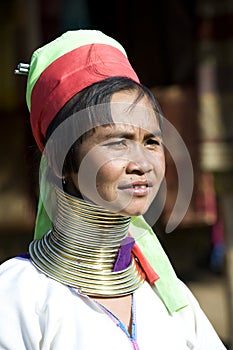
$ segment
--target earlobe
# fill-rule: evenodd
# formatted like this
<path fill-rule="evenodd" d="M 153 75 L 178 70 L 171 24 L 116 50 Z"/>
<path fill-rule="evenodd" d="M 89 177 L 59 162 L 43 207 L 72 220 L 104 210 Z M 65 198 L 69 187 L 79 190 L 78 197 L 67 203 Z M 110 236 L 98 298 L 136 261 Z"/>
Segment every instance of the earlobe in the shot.
<path fill-rule="evenodd" d="M 78 183 L 77 180 L 78 177 L 76 173 L 72 173 L 68 175 L 64 175 L 64 180 L 65 182 L 61 181 L 63 182 L 64 190 L 68 193 L 76 197 L 81 198 L 82 198 L 82 195 L 79 189 Z"/>
<path fill-rule="evenodd" d="M 66 185 L 67 181 L 64 175 L 62 178 L 62 182 L 64 186 Z"/>

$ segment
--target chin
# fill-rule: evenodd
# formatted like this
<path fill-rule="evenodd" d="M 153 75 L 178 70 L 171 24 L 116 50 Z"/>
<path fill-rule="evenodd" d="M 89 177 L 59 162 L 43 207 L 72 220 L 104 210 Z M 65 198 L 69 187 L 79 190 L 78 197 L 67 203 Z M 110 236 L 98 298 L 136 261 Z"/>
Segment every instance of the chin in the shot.
<path fill-rule="evenodd" d="M 142 197 L 134 198 L 130 200 L 128 198 L 120 201 L 114 206 L 114 212 L 118 212 L 120 214 L 124 216 L 139 216 L 145 214 L 148 210 L 151 204 L 154 197 L 152 199 L 152 195 L 151 197 L 145 196 L 146 197 Z M 107 208 L 111 211 L 111 207 Z M 124 206 L 123 202 L 124 203 L 126 204 Z"/>
<path fill-rule="evenodd" d="M 121 215 L 128 216 L 139 216 L 145 214 L 148 210 L 149 206 L 147 205 L 143 207 L 139 206 L 138 207 L 136 206 L 132 206 L 132 207 L 130 206 L 125 208 L 119 212 Z"/>
<path fill-rule="evenodd" d="M 145 214 L 148 210 L 151 204 L 154 197 L 153 198 L 149 197 L 141 197 L 130 199 L 126 197 L 117 202 L 113 204 L 110 200 L 108 203 L 108 199 L 105 199 L 103 203 L 100 199 L 97 203 L 97 201 L 92 201 L 95 203 L 114 213 L 117 213 L 124 216 L 139 216 Z"/>

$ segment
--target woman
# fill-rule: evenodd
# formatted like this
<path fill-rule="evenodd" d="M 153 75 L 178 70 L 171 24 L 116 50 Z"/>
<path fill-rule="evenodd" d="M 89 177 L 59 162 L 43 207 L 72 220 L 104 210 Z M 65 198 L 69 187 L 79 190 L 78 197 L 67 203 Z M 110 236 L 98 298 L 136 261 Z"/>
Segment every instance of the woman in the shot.
<path fill-rule="evenodd" d="M 29 256 L 11 259 L 1 266 L 0 310 L 1 314 L 0 337 L 0 349 L 20 350 L 27 349 L 98 349 L 105 350 L 123 349 L 178 349 L 220 350 L 224 347 L 190 291 L 177 278 L 155 235 L 142 218 L 158 191 L 164 175 L 165 167 L 160 110 L 150 91 L 140 83 L 120 44 L 100 32 L 81 30 L 67 33 L 34 53 L 31 60 L 27 88 L 27 99 L 30 111 L 32 130 L 37 143 L 43 154 L 41 166 L 42 173 L 41 194 L 43 201 L 39 205 L 34 241 L 29 246 Z"/>

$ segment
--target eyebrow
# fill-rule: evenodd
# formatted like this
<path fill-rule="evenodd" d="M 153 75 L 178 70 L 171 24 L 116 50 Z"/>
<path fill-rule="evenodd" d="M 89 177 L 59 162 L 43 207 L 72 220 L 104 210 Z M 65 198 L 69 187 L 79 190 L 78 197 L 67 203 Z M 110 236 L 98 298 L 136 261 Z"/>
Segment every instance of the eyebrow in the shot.
<path fill-rule="evenodd" d="M 146 134 L 146 138 L 150 138 L 157 137 L 161 139 L 162 139 L 162 133 L 160 129 L 156 130 L 155 132 L 151 133 L 150 132 L 147 136 Z"/>
<path fill-rule="evenodd" d="M 132 139 L 134 138 L 134 134 L 133 130 L 132 132 L 112 131 L 112 132 L 110 131 L 109 133 L 105 135 L 105 139 L 107 140 L 111 138 L 119 138 Z M 154 132 L 146 134 L 144 138 L 145 139 L 154 138 L 152 137 L 157 137 L 161 139 L 162 139 L 162 135 L 161 130 L 160 131 L 159 129 Z"/>

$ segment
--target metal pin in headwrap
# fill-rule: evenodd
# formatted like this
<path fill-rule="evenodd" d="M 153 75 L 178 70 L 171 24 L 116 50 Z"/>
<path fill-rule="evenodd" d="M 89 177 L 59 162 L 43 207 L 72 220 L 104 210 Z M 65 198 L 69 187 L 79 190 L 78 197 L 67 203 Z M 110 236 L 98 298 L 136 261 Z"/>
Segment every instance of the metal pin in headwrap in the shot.
<path fill-rule="evenodd" d="M 19 63 L 17 67 L 18 68 L 14 70 L 14 74 L 23 75 L 28 75 L 29 71 L 30 65 L 26 63 Z"/>

